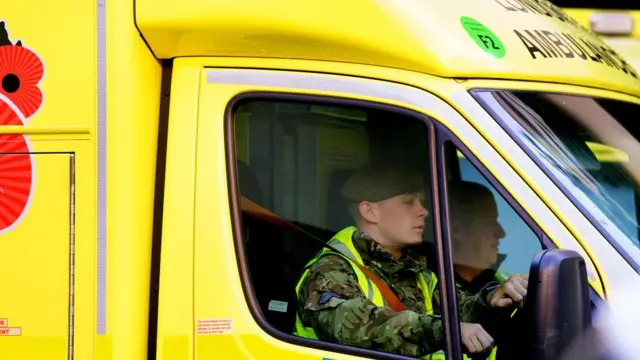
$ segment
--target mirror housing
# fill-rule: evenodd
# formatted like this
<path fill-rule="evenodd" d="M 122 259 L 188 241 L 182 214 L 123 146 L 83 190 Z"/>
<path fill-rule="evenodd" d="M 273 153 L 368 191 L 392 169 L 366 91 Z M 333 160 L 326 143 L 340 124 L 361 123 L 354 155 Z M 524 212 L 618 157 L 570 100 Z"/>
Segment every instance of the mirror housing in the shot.
<path fill-rule="evenodd" d="M 527 294 L 523 314 L 527 333 L 525 338 L 528 343 L 525 349 L 526 357 L 531 360 L 554 360 L 559 358 L 564 350 L 580 335 L 591 326 L 591 308 L 589 294 L 589 286 L 585 261 L 580 254 L 572 250 L 555 249 L 540 251 L 533 259 L 531 264 Z"/>

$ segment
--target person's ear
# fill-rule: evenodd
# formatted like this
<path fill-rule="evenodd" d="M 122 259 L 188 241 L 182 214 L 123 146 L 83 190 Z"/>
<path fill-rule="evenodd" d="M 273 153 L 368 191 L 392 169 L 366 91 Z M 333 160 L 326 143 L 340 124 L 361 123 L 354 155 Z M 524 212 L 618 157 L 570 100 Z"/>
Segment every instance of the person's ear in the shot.
<path fill-rule="evenodd" d="M 377 224 L 380 218 L 380 213 L 378 204 L 373 202 L 363 201 L 358 206 L 360 214 L 363 220 L 367 222 Z"/>

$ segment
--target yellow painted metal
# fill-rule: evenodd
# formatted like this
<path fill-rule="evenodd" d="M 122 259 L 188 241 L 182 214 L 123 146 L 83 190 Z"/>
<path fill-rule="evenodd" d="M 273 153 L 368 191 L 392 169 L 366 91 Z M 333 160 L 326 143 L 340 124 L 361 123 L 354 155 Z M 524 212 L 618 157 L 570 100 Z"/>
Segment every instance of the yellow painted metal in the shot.
<path fill-rule="evenodd" d="M 620 13 L 629 15 L 633 20 L 634 25 L 631 34 L 620 36 L 611 36 L 601 35 L 601 38 L 627 60 L 636 70 L 640 68 L 640 11 L 636 10 L 620 9 L 609 10 L 597 9 L 593 9 L 563 8 L 565 12 L 586 28 L 591 29 L 591 16 L 597 13 Z"/>
<path fill-rule="evenodd" d="M 629 34 L 629 37 L 636 38 L 640 38 L 640 23 L 637 21 L 640 21 L 640 10 L 618 9 L 608 9 L 586 8 L 563 8 L 564 13 L 565 12 L 583 26 L 588 29 L 591 29 L 591 16 L 596 13 L 621 13 L 626 14 L 632 17 L 634 21 L 634 26 L 631 34 Z"/>
<path fill-rule="evenodd" d="M 68 321 L 70 289 L 69 275 L 71 271 L 69 262 L 71 221 L 70 216 L 71 201 L 70 196 L 70 154 L 40 154 L 32 156 L 37 170 L 36 177 L 47 181 L 37 181 L 32 198 L 45 201 L 33 201 L 29 207 L 23 222 L 26 226 L 20 226 L 2 237 L 0 243 L 0 253 L 4 255 L 3 265 L 4 273 L 0 278 L 0 288 L 5 290 L 5 295 L 0 298 L 0 334 L 12 333 L 17 336 L 0 336 L 1 358 L 47 358 L 63 360 L 67 358 L 68 340 Z M 4 193 L 12 190 L 12 184 L 0 184 L 0 191 Z M 0 160 L 4 163 L 10 158 L 20 155 L 0 154 Z M 44 213 L 48 214 L 46 219 L 37 216 Z M 43 236 L 42 229 L 46 229 L 47 236 Z M 27 226 L 38 221 L 38 226 Z"/>
<path fill-rule="evenodd" d="M 106 56 L 107 175 L 106 182 L 107 215 L 106 219 L 107 245 L 106 339 L 96 341 L 95 358 L 102 359 L 104 350 L 105 360 L 146 359 L 148 333 L 149 285 L 154 206 L 159 109 L 160 99 L 161 67 L 140 36 L 133 22 L 124 19 L 134 19 L 134 10 L 130 0 L 107 0 L 106 5 L 106 29 L 107 39 Z M 85 16 L 94 17 L 93 12 Z M 95 82 L 95 71 L 91 80 Z M 98 339 L 104 335 L 95 335 Z"/>
<path fill-rule="evenodd" d="M 9 323 L 22 326 L 21 337 L 0 337 L 0 358 L 23 359 L 66 359 L 71 344 L 75 359 L 146 359 L 148 327 L 149 281 L 157 132 L 160 92 L 160 66 L 135 28 L 132 2 L 127 0 L 110 0 L 107 7 L 106 70 L 106 94 L 107 152 L 106 156 L 107 180 L 107 248 L 106 299 L 97 297 L 97 209 L 98 125 L 97 52 L 98 48 L 96 2 L 71 0 L 62 7 L 50 1 L 28 0 L 3 6 L 1 16 L 12 43 L 19 41 L 40 58 L 44 66 L 44 77 L 38 85 L 44 96 L 39 112 L 25 118 L 27 125 L 0 126 L 0 134 L 23 134 L 31 141 L 34 152 L 74 153 L 75 162 L 75 240 L 73 297 L 73 324 L 67 321 L 70 305 L 69 205 L 61 202 L 69 197 L 68 155 L 37 155 L 35 163 L 35 190 L 33 201 L 24 218 L 11 232 L 0 235 L 0 251 L 6 259 L 2 263 L 15 272 L 10 284 L 4 285 L 9 303 L 0 302 L 0 318 L 14 319 Z M 97 335 L 98 302 L 106 303 L 106 335 Z M 70 344 L 66 340 L 72 330 L 74 342 Z M 18 357 L 16 348 L 26 350 Z"/>
<path fill-rule="evenodd" d="M 141 32 L 157 56 L 163 58 L 186 56 L 221 56 L 317 60 L 375 65 L 403 69 L 445 77 L 515 79 L 575 84 L 613 89 L 631 94 L 640 94 L 640 84 L 635 73 L 607 46 L 547 1 L 539 1 L 538 11 L 522 11 L 501 1 L 452 0 L 448 1 L 426 0 L 353 0 L 346 3 L 338 0 L 312 1 L 275 0 L 266 2 L 258 0 L 210 0 L 137 0 L 136 5 L 136 19 Z M 470 27 L 475 29 L 468 34 L 461 22 L 466 17 L 481 23 L 495 35 L 491 45 L 477 24 Z M 505 56 L 496 58 L 490 50 L 499 47 L 501 42 Z"/>
<path fill-rule="evenodd" d="M 169 117 L 169 137 L 167 147 L 166 180 L 165 178 L 162 253 L 162 260 L 160 272 L 160 293 L 158 323 L 157 360 L 172 360 L 193 359 L 194 352 L 193 345 L 194 321 L 193 317 L 194 289 L 193 273 L 194 269 L 194 227 L 196 186 L 195 182 L 196 164 L 196 142 L 200 72 L 200 66 L 185 65 L 181 60 L 176 60 L 174 66 L 171 91 L 172 95 Z M 221 281 L 228 275 L 220 273 L 213 281 Z M 213 163 L 222 163 L 223 159 L 215 158 Z"/>

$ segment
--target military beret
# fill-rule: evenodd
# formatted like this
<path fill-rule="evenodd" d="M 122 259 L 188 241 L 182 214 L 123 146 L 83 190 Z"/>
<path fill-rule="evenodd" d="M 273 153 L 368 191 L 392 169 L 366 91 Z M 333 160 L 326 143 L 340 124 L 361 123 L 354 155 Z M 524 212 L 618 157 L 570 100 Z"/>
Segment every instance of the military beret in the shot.
<path fill-rule="evenodd" d="M 366 165 L 356 170 L 347 180 L 344 184 L 341 190 L 342 196 L 348 200 L 353 201 L 367 201 L 376 202 L 385 200 L 398 195 L 419 192 L 424 190 L 423 178 L 420 172 L 414 169 L 407 167 L 392 165 Z"/>

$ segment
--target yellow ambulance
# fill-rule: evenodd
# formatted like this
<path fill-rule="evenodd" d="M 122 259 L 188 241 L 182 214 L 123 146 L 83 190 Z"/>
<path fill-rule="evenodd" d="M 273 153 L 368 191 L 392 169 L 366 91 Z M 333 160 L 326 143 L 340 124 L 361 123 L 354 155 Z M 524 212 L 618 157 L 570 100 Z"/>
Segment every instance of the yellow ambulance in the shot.
<path fill-rule="evenodd" d="M 598 35 L 608 44 L 618 51 L 630 64 L 636 68 L 640 67 L 640 28 L 638 24 L 640 21 L 640 7 L 638 2 L 629 0 L 554 0 L 553 3 L 562 8 L 567 14 L 586 27 Z"/>
<path fill-rule="evenodd" d="M 389 359 L 406 357 L 363 348 L 292 336 L 296 310 L 295 285 L 305 265 L 333 234 L 351 223 L 339 190 L 353 170 L 367 163 L 404 163 L 427 174 L 428 216 L 424 245 L 446 300 L 442 309 L 447 359 L 462 359 L 457 318 L 446 183 L 461 179 L 485 184 L 496 197 L 502 229 L 498 271 L 532 274 L 529 322 L 520 353 L 542 360 L 540 344 L 557 335 L 552 315 L 579 330 L 606 302 L 609 291 L 640 271 L 638 121 L 640 82 L 632 65 L 578 22 L 545 0 L 305 0 L 132 0 L 61 1 L 27 0 L 4 3 L 0 10 L 0 264 L 0 360 Z"/>

